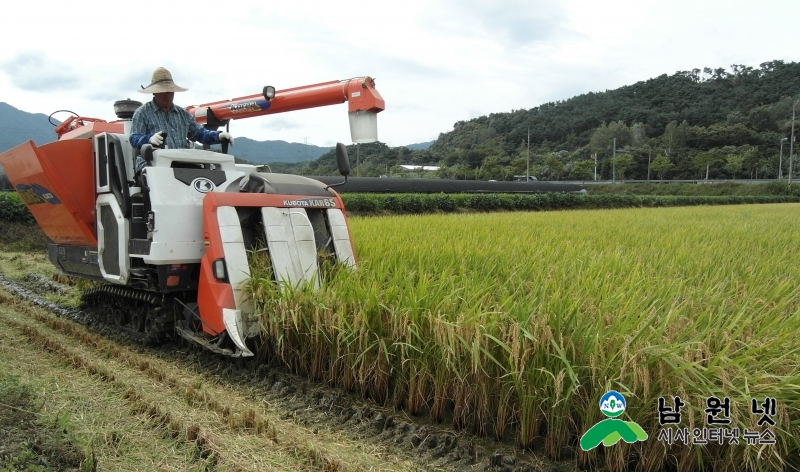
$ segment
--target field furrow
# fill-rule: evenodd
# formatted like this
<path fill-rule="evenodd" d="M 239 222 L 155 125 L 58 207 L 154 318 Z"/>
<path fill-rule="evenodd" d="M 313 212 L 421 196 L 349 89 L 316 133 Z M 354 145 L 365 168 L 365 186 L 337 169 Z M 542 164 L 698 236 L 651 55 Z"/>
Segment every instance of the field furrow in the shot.
<path fill-rule="evenodd" d="M 113 402 L 124 404 L 127 414 L 147 425 L 155 437 L 161 437 L 164 442 L 181 445 L 188 459 L 175 462 L 175 457 L 160 465 L 152 459 L 153 470 L 187 470 L 192 468 L 230 470 L 406 470 L 415 468 L 407 462 L 387 460 L 376 448 L 346 448 L 340 436 L 317 429 L 313 431 L 280 416 L 265 403 L 250 399 L 233 389 L 209 380 L 199 373 L 169 364 L 151 355 L 142 355 L 129 348 L 89 332 L 83 327 L 23 303 L 4 303 L 0 307 L 0 320 L 23 337 L 4 344 L 10 356 L 21 359 L 40 358 L 46 352 L 47 366 L 39 365 L 37 370 L 57 370 L 62 372 L 51 376 L 67 378 L 81 377 L 84 382 L 93 384 L 91 389 L 104 391 L 103 397 L 114 397 Z M 143 470 L 139 459 L 132 464 L 115 463 L 114 458 L 96 454 L 96 460 L 107 470 Z M 5 302 L 11 300 L 6 292 L 1 292 Z M 133 459 L 126 454 L 125 461 Z"/>

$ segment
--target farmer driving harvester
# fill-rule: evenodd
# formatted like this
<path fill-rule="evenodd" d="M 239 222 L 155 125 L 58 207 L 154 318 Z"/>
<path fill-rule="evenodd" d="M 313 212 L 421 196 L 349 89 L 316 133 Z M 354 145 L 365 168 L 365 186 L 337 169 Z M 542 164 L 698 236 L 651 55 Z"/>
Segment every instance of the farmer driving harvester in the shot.
<path fill-rule="evenodd" d="M 176 106 L 173 102 L 175 92 L 182 92 L 188 90 L 175 84 L 171 74 L 167 69 L 160 67 L 153 72 L 150 85 L 139 90 L 140 93 L 153 93 L 153 99 L 137 109 L 133 116 L 130 138 L 130 142 L 133 148 L 138 149 L 148 143 L 156 147 L 165 146 L 172 149 L 183 149 L 191 147 L 191 142 L 195 141 L 204 144 L 218 144 L 222 140 L 226 139 L 233 145 L 233 138 L 229 133 L 209 130 L 202 127 L 195 120 L 184 108 Z M 137 155 L 134 167 L 137 174 L 146 163 L 142 157 Z"/>

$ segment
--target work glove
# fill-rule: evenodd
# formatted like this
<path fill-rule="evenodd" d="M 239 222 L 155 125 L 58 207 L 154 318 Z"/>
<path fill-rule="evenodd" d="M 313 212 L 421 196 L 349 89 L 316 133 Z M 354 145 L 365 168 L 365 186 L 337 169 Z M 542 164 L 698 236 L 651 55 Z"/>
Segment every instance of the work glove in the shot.
<path fill-rule="evenodd" d="M 220 142 L 224 139 L 228 140 L 230 145 L 234 145 L 234 139 L 229 132 L 220 132 L 218 137 L 220 141 Z"/>
<path fill-rule="evenodd" d="M 164 141 L 164 136 L 162 131 L 160 131 L 155 133 L 150 137 L 149 142 L 149 143 L 155 147 L 159 147 L 163 145 Z"/>

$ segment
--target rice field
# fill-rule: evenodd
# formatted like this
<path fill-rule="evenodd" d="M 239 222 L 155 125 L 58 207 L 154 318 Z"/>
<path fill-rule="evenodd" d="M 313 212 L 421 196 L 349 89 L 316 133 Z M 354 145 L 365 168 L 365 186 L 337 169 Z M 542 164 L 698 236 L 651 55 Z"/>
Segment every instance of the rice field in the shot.
<path fill-rule="evenodd" d="M 350 218 L 350 225 L 360 263 L 357 272 L 336 268 L 324 271 L 326 282 L 320 293 L 305 289 L 286 290 L 281 297 L 265 274 L 255 274 L 250 284 L 269 353 L 295 371 L 352 390 L 381 402 L 467 431 L 514 440 L 520 447 L 540 449 L 554 460 L 574 456 L 580 467 L 695 470 L 700 469 L 772 470 L 797 465 L 800 451 L 800 350 L 797 331 L 800 326 L 799 204 L 649 209 Z M 730 427 L 761 429 L 750 408 L 752 398 L 776 398 L 776 445 L 671 445 L 656 439 L 659 431 L 658 398 L 680 396 L 685 402 L 680 427 L 705 428 L 706 397 L 730 398 Z M 622 418 L 637 423 L 651 436 L 646 441 L 582 451 L 577 444 L 582 433 L 604 418 L 597 404 L 602 394 L 612 389 L 623 393 L 629 405 Z"/>

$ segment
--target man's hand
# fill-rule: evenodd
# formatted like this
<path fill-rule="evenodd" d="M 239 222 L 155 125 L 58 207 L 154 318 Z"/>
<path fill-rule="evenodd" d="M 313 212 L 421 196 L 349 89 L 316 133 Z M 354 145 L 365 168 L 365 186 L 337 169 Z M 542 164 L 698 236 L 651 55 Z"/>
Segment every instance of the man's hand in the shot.
<path fill-rule="evenodd" d="M 232 145 L 234 144 L 234 139 L 229 132 L 220 132 L 218 137 L 221 143 L 223 139 L 227 139 L 231 146 Z"/>
<path fill-rule="evenodd" d="M 149 142 L 151 144 L 155 147 L 160 147 L 163 145 L 164 141 L 164 136 L 162 131 L 158 131 L 150 137 Z"/>

